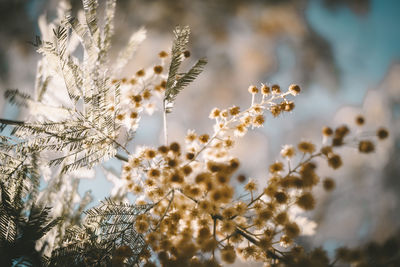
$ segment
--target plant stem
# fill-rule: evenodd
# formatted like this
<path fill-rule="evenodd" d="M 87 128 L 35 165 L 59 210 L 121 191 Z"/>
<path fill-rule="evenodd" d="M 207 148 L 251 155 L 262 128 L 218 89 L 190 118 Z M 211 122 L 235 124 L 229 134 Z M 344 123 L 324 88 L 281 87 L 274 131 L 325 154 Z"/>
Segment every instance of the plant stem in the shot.
<path fill-rule="evenodd" d="M 166 113 L 165 99 L 163 102 L 163 121 L 164 137 L 164 141 L 165 145 L 168 145 L 168 139 L 167 124 L 167 120 L 166 116 L 167 112 Z"/>
<path fill-rule="evenodd" d="M 128 158 L 124 156 L 117 153 L 115 156 L 116 158 L 122 161 L 128 162 Z"/>
<path fill-rule="evenodd" d="M 23 125 L 24 123 L 23 121 L 19 121 L 13 120 L 4 119 L 0 118 L 0 122 L 1 124 L 12 125 Z"/>

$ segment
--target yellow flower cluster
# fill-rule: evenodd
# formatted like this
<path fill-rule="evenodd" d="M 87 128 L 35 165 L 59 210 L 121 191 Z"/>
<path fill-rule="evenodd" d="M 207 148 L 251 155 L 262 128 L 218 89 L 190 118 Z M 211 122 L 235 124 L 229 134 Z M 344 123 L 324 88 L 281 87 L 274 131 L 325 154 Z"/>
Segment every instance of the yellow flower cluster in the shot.
<path fill-rule="evenodd" d="M 112 83 L 119 86 L 121 93 L 119 107 L 117 111 L 113 105 L 108 108 L 116 113 L 115 118 L 127 131 L 135 131 L 138 127 L 142 112 L 145 111 L 151 115 L 157 108 L 157 100 L 153 98 L 156 96 L 161 97 L 166 87 L 166 80 L 167 76 L 166 71 L 166 61 L 168 58 L 168 54 L 164 51 L 159 52 L 160 63 L 148 69 L 141 69 L 136 72 L 135 75 L 130 78 L 113 79 Z"/>
<path fill-rule="evenodd" d="M 249 128 L 259 127 L 264 124 L 267 110 L 275 116 L 282 111 L 290 111 L 287 105 L 295 106 L 286 97 L 296 95 L 301 91 L 297 85 L 291 85 L 288 91 L 283 93 L 278 85 L 269 86 L 263 85 L 260 90 L 255 86 L 248 87 L 252 97 L 251 106 L 243 111 L 237 106 L 222 110 L 216 108 L 211 111 L 210 116 L 215 122 L 213 135 L 197 134 L 194 130 L 189 130 L 184 143 L 173 142 L 156 148 L 146 147 L 139 149 L 129 159 L 123 168 L 123 179 L 127 179 L 129 189 L 137 198 L 137 204 L 154 203 L 153 209 L 149 213 L 138 217 L 135 223 L 135 230 L 139 233 L 143 234 L 152 251 L 157 254 L 159 262 L 164 266 L 219 266 L 219 262 L 234 263 L 237 257 L 273 264 L 284 260 L 286 253 L 303 250 L 295 244 L 295 240 L 307 226 L 296 221 L 296 210 L 313 210 L 317 204 L 312 189 L 319 184 L 327 191 L 334 190 L 335 180 L 329 177 L 321 179 L 317 172 L 318 166 L 315 159 L 320 158 L 326 159 L 328 165 L 336 170 L 343 164 L 337 149 L 347 142 L 350 130 L 347 126 L 341 126 L 333 130 L 327 126 L 323 130 L 323 136 L 330 138 L 330 144 L 319 148 L 313 142 L 301 141 L 296 146 L 288 145 L 283 147 L 281 153 L 282 158 L 268 167 L 269 176 L 265 184 L 260 184 L 252 179 L 247 180 L 245 176 L 235 174 L 240 164 L 239 160 L 231 155 L 230 150 L 235 143 L 235 139 L 244 135 Z M 362 153 L 371 151 L 371 141 L 360 141 L 359 149 Z M 145 253 L 143 257 L 146 262 L 145 266 L 154 266 L 149 253 Z M 383 127 L 377 131 L 378 138 L 383 139 L 388 133 Z M 262 96 L 256 100 L 260 91 Z"/>

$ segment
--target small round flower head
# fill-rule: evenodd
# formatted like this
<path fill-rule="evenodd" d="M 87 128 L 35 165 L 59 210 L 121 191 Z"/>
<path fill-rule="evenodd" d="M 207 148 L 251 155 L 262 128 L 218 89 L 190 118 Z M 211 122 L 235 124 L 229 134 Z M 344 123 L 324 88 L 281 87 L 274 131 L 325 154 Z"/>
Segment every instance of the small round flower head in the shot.
<path fill-rule="evenodd" d="M 158 151 L 162 154 L 167 154 L 169 150 L 169 148 L 168 147 L 163 145 L 163 146 L 158 147 Z"/>
<path fill-rule="evenodd" d="M 219 175 L 218 173 L 216 179 L 218 183 L 218 184 L 222 184 L 221 185 L 228 183 L 226 182 L 229 182 L 229 176 L 223 173 L 219 173 Z"/>
<path fill-rule="evenodd" d="M 242 117 L 241 116 L 240 121 L 241 121 L 243 126 L 246 127 L 250 126 L 250 125 L 253 120 L 252 116 L 248 115 L 246 115 Z"/>
<path fill-rule="evenodd" d="M 133 191 L 133 189 L 135 185 L 131 182 L 129 184 L 128 182 L 127 188 L 128 186 L 128 190 Z"/>
<path fill-rule="evenodd" d="M 252 107 L 252 111 L 256 113 L 257 114 L 262 114 L 264 110 L 264 106 L 258 104 L 254 104 Z"/>
<path fill-rule="evenodd" d="M 186 142 L 191 143 L 195 141 L 197 137 L 197 135 L 194 130 L 188 130 L 188 131 L 185 138 Z"/>
<path fill-rule="evenodd" d="M 178 164 L 177 160 L 172 158 L 169 158 L 167 161 L 168 166 L 172 168 L 176 167 Z"/>
<path fill-rule="evenodd" d="M 191 152 L 188 152 L 186 155 L 186 159 L 189 160 L 193 160 L 195 156 L 195 154 Z"/>
<path fill-rule="evenodd" d="M 155 74 L 161 74 L 163 70 L 163 67 L 159 65 L 158 65 L 154 67 L 153 70 Z"/>
<path fill-rule="evenodd" d="M 135 85 L 137 82 L 137 80 L 133 78 L 129 80 L 129 82 L 131 85 Z"/>
<path fill-rule="evenodd" d="M 234 232 L 236 228 L 236 225 L 234 221 L 232 220 L 223 220 L 221 224 L 221 229 L 220 227 L 221 232 L 225 233 L 230 234 Z"/>
<path fill-rule="evenodd" d="M 243 249 L 243 256 L 246 258 L 252 258 L 256 256 L 258 251 L 256 246 L 251 245 Z"/>
<path fill-rule="evenodd" d="M 175 153 L 179 153 L 180 151 L 180 147 L 179 143 L 175 142 L 174 142 L 172 143 L 171 143 L 169 147 L 171 151 L 173 151 Z"/>
<path fill-rule="evenodd" d="M 233 141 L 231 137 L 229 137 L 225 139 L 224 142 L 224 146 L 227 148 L 232 148 L 234 144 L 234 139 Z"/>
<path fill-rule="evenodd" d="M 274 196 L 276 201 L 281 204 L 283 204 L 287 202 L 288 198 L 287 194 L 284 192 L 276 192 Z"/>
<path fill-rule="evenodd" d="M 142 96 L 138 94 L 139 95 L 135 95 L 131 96 L 132 101 L 136 103 L 140 103 L 142 100 Z"/>
<path fill-rule="evenodd" d="M 229 166 L 228 164 L 229 170 L 230 172 L 234 171 L 239 167 L 240 163 L 240 161 L 236 158 L 232 158 L 229 162 Z"/>
<path fill-rule="evenodd" d="M 375 150 L 375 146 L 374 145 L 371 141 L 367 140 L 363 140 L 359 142 L 359 144 L 358 148 L 359 152 L 364 153 L 370 153 L 374 151 Z"/>
<path fill-rule="evenodd" d="M 191 56 L 191 52 L 188 50 L 187 50 L 183 52 L 183 54 L 185 58 L 189 58 Z"/>
<path fill-rule="evenodd" d="M 250 180 L 245 186 L 245 190 L 248 191 L 255 191 L 257 188 L 256 183 L 252 180 Z"/>
<path fill-rule="evenodd" d="M 157 169 L 150 169 L 147 173 L 148 177 L 152 178 L 156 178 L 160 176 L 160 171 Z"/>
<path fill-rule="evenodd" d="M 328 177 L 323 180 L 323 186 L 326 191 L 332 191 L 335 187 L 335 181 L 331 178 Z"/>
<path fill-rule="evenodd" d="M 141 77 L 142 77 L 146 74 L 145 73 L 144 69 L 142 69 L 136 72 L 136 76 Z"/>
<path fill-rule="evenodd" d="M 362 115 L 358 115 L 355 119 L 356 124 L 360 126 L 364 125 L 365 121 L 364 117 Z"/>
<path fill-rule="evenodd" d="M 159 85 L 154 86 L 154 90 L 158 92 L 159 93 L 164 91 L 165 89 L 165 87 L 162 87 L 159 83 Z"/>
<path fill-rule="evenodd" d="M 234 107 L 229 108 L 229 113 L 233 116 L 235 116 L 239 114 L 240 112 L 240 107 L 236 106 L 232 106 Z"/>
<path fill-rule="evenodd" d="M 261 203 L 263 202 L 257 201 L 253 204 L 252 208 L 257 211 L 260 211 L 263 207 L 264 209 L 264 205 Z"/>
<path fill-rule="evenodd" d="M 225 219 L 229 219 L 235 215 L 237 214 L 234 208 L 235 207 L 227 207 L 229 208 L 225 208 L 222 213 L 222 215 Z"/>
<path fill-rule="evenodd" d="M 340 156 L 336 154 L 332 154 L 334 155 L 329 156 L 328 160 L 328 164 L 331 168 L 336 169 L 340 168 L 342 165 L 342 161 Z"/>
<path fill-rule="evenodd" d="M 265 221 L 271 218 L 273 214 L 271 210 L 268 208 L 263 208 L 265 209 L 261 209 L 257 211 L 257 216 L 261 219 Z"/>
<path fill-rule="evenodd" d="M 117 115 L 116 118 L 116 119 L 120 121 L 124 120 L 125 116 L 125 115 L 121 113 Z"/>
<path fill-rule="evenodd" d="M 278 173 L 282 171 L 283 169 L 283 163 L 278 161 L 274 163 L 269 166 L 269 172 L 272 173 Z"/>
<path fill-rule="evenodd" d="M 145 220 L 137 220 L 135 224 L 136 231 L 139 233 L 143 233 L 147 231 L 149 227 L 149 225 L 147 221 Z"/>
<path fill-rule="evenodd" d="M 269 95 L 271 91 L 270 87 L 264 84 L 262 84 L 261 91 L 262 94 L 265 95 Z"/>
<path fill-rule="evenodd" d="M 240 137 L 244 136 L 245 135 L 247 131 L 247 127 L 242 124 L 238 124 L 235 128 L 234 133 L 235 136 Z"/>
<path fill-rule="evenodd" d="M 165 89 L 166 87 L 167 81 L 166 80 L 162 80 L 159 85 L 160 85 L 160 87 Z"/>
<path fill-rule="evenodd" d="M 133 157 L 129 158 L 129 163 L 132 168 L 136 168 L 136 167 L 140 166 L 141 162 L 141 159 L 136 157 Z"/>
<path fill-rule="evenodd" d="M 227 113 L 229 112 L 225 109 L 221 111 L 221 117 L 226 118 L 228 118 L 229 113 Z"/>
<path fill-rule="evenodd" d="M 335 136 L 332 140 L 332 146 L 338 147 L 336 146 L 342 146 L 344 144 L 343 137 L 341 137 Z"/>
<path fill-rule="evenodd" d="M 249 93 L 253 94 L 257 94 L 259 90 L 256 86 L 252 85 L 251 84 L 248 88 Z"/>
<path fill-rule="evenodd" d="M 170 180 L 172 183 L 176 183 L 180 184 L 183 183 L 184 179 L 184 178 L 181 174 L 180 172 L 175 172 L 170 175 Z"/>
<path fill-rule="evenodd" d="M 208 134 L 204 134 L 200 136 L 199 137 L 199 141 L 204 144 L 208 142 L 210 138 Z"/>
<path fill-rule="evenodd" d="M 328 137 L 332 135 L 333 134 L 333 130 L 329 127 L 328 126 L 324 126 L 322 129 L 322 132 L 323 136 L 327 136 Z"/>
<path fill-rule="evenodd" d="M 383 128 L 379 128 L 377 131 L 377 137 L 381 140 L 386 139 L 389 135 L 389 133 L 387 129 Z"/>
<path fill-rule="evenodd" d="M 145 156 L 147 159 L 151 159 L 155 157 L 156 155 L 156 151 L 152 149 L 147 149 L 145 152 Z"/>
<path fill-rule="evenodd" d="M 139 185 L 134 185 L 132 190 L 134 194 L 138 194 L 143 193 L 143 187 L 142 187 Z"/>
<path fill-rule="evenodd" d="M 313 196 L 310 192 L 307 192 L 297 198 L 296 204 L 301 208 L 305 210 L 310 210 L 314 208 L 315 204 L 315 200 Z"/>
<path fill-rule="evenodd" d="M 123 171 L 128 172 L 130 172 L 132 168 L 130 167 L 132 166 L 130 166 L 126 164 L 125 166 L 124 164 Z"/>
<path fill-rule="evenodd" d="M 274 94 L 280 94 L 281 92 L 280 86 L 276 84 L 272 85 L 271 89 Z"/>
<path fill-rule="evenodd" d="M 146 179 L 145 182 L 144 182 L 147 187 L 151 187 L 155 185 L 155 181 L 152 179 Z"/>
<path fill-rule="evenodd" d="M 258 115 L 254 118 L 253 124 L 255 127 L 259 127 L 263 126 L 263 125 L 265 121 L 264 116 L 260 114 Z"/>
<path fill-rule="evenodd" d="M 284 145 L 282 149 L 280 153 L 281 153 L 281 156 L 285 158 L 291 158 L 295 155 L 296 151 L 295 153 L 295 148 L 291 145 Z"/>
<path fill-rule="evenodd" d="M 335 132 L 335 136 L 337 137 L 341 137 L 342 138 L 346 136 L 346 135 L 350 133 L 350 132 L 349 128 L 345 125 L 343 125 L 341 126 L 337 128 L 336 128 Z"/>
<path fill-rule="evenodd" d="M 271 106 L 270 109 L 271 114 L 275 117 L 279 116 L 280 112 L 281 114 L 281 109 L 279 105 L 273 105 L 275 106 Z"/>
<path fill-rule="evenodd" d="M 127 79 L 126 78 L 122 78 L 121 81 L 122 83 L 126 83 L 127 81 Z"/>
<path fill-rule="evenodd" d="M 229 245 L 230 246 L 227 246 L 223 249 L 221 251 L 221 259 L 225 262 L 229 264 L 233 264 L 235 262 L 236 258 L 236 253 L 234 249 L 234 247 Z"/>
<path fill-rule="evenodd" d="M 241 201 L 240 201 L 236 203 L 234 209 L 235 207 L 236 212 L 238 215 L 242 215 L 246 212 L 247 208 L 247 204 Z"/>
<path fill-rule="evenodd" d="M 214 108 L 210 113 L 209 117 L 210 119 L 214 119 L 220 116 L 221 112 L 220 109 L 216 108 Z"/>
<path fill-rule="evenodd" d="M 164 58 L 168 56 L 168 53 L 164 51 L 162 51 L 158 54 L 160 58 Z"/>
<path fill-rule="evenodd" d="M 241 174 L 237 176 L 237 181 L 240 183 L 244 183 L 246 180 L 246 176 L 242 174 Z"/>
<path fill-rule="evenodd" d="M 315 150 L 315 145 L 312 143 L 307 141 L 303 141 L 299 143 L 298 146 L 299 151 L 304 152 L 302 153 L 307 153 L 312 154 Z"/>
<path fill-rule="evenodd" d="M 150 98 L 152 95 L 149 89 L 145 89 L 142 94 L 142 97 L 147 100 L 150 99 Z"/>
<path fill-rule="evenodd" d="M 223 170 L 224 165 L 213 161 L 209 161 L 208 163 L 207 161 L 207 167 L 209 170 L 210 171 L 216 173 L 214 172 L 219 172 Z"/>
<path fill-rule="evenodd" d="M 299 94 L 301 90 L 299 85 L 295 84 L 291 84 L 289 87 L 289 92 L 294 96 L 298 95 Z"/>
<path fill-rule="evenodd" d="M 327 156 L 333 152 L 333 151 L 331 146 L 325 146 L 323 147 L 322 147 L 320 151 L 321 151 L 321 153 Z"/>
<path fill-rule="evenodd" d="M 300 233 L 300 229 L 298 225 L 294 222 L 289 222 L 284 225 L 284 230 L 287 236 L 291 238 L 293 238 L 297 237 Z"/>
<path fill-rule="evenodd" d="M 283 224 L 288 220 L 288 216 L 286 212 L 282 212 L 280 213 L 277 215 L 276 215 L 275 219 L 278 224 Z"/>
<path fill-rule="evenodd" d="M 285 101 L 284 110 L 284 111 L 289 112 L 293 110 L 295 106 L 294 102 L 292 101 L 287 101 L 286 103 Z"/>

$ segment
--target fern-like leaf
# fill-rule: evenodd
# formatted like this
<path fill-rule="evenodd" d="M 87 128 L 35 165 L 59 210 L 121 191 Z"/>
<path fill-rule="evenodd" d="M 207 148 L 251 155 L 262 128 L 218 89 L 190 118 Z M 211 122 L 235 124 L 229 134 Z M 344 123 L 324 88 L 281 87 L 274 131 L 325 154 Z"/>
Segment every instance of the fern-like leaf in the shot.
<path fill-rule="evenodd" d="M 152 208 L 152 205 L 133 205 L 121 203 L 117 203 L 107 198 L 100 206 L 86 211 L 86 217 L 83 223 L 83 227 L 73 227 L 67 230 L 65 238 L 64 245 L 53 252 L 50 260 L 51 266 L 81 266 L 83 263 L 86 266 L 107 266 L 113 264 L 114 256 L 118 254 L 121 248 L 130 252 L 126 255 L 128 267 L 138 264 L 141 253 L 147 249 L 147 245 L 141 235 L 135 231 L 134 225 L 137 216 L 147 212 Z"/>
<path fill-rule="evenodd" d="M 196 64 L 186 73 L 178 74 L 179 68 L 183 60 L 183 53 L 185 52 L 186 48 L 189 38 L 190 30 L 188 26 L 181 28 L 182 27 L 177 27 L 174 32 L 175 36 L 173 43 L 172 52 L 172 57 L 170 65 L 168 77 L 166 85 L 166 89 L 164 99 L 164 108 L 167 113 L 171 112 L 174 102 L 178 94 L 188 85 L 197 78 L 199 74 L 203 71 L 204 67 L 207 63 L 207 60 L 204 58 L 198 60 Z"/>
<path fill-rule="evenodd" d="M 9 89 L 5 91 L 4 96 L 9 102 L 18 106 L 22 106 L 26 107 L 29 100 L 31 100 L 31 96 L 25 93 L 21 92 L 17 89 Z"/>

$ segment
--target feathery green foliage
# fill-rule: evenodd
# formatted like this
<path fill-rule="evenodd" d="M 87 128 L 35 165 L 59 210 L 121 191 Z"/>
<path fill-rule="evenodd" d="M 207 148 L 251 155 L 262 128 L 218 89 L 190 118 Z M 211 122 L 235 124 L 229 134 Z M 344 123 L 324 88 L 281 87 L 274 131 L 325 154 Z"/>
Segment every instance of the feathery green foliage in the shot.
<path fill-rule="evenodd" d="M 187 86 L 196 79 L 198 75 L 202 72 L 204 67 L 207 63 L 207 59 L 203 58 L 197 61 L 197 62 L 188 72 L 184 73 L 178 73 L 179 68 L 184 58 L 184 53 L 187 48 L 187 44 L 189 40 L 190 30 L 188 26 L 182 27 L 177 26 L 174 32 L 174 39 L 171 52 L 172 56 L 166 86 L 164 101 L 164 107 L 167 113 L 170 113 L 172 110 L 173 104 L 178 94 Z"/>
<path fill-rule="evenodd" d="M 138 264 L 139 257 L 147 249 L 147 245 L 141 234 L 137 233 L 134 226 L 136 217 L 149 211 L 153 205 L 133 205 L 120 203 L 116 203 L 109 199 L 105 199 L 100 206 L 91 209 L 85 212 L 86 216 L 82 227 L 74 227 L 67 230 L 63 246 L 55 250 L 51 256 L 50 263 L 53 266 L 81 266 L 83 263 L 86 266 L 110 266 L 117 263 L 118 260 L 127 259 L 127 264 L 131 266 Z M 119 254 L 123 253 L 123 257 Z"/>
<path fill-rule="evenodd" d="M 5 95 L 10 102 L 28 108 L 32 116 L 26 121 L 0 119 L 0 131 L 7 125 L 13 126 L 12 137 L 0 135 L 0 263 L 15 266 L 128 266 L 152 264 L 153 259 L 164 266 L 215 266 L 220 259 L 227 263 L 234 263 L 237 253 L 248 259 L 263 261 L 274 266 L 332 266 L 325 252 L 318 248 L 306 253 L 294 243 L 307 223 L 295 219 L 292 208 L 312 209 L 316 204 L 312 191 L 320 180 L 316 171 L 315 158 L 325 159 L 335 169 L 342 165 L 341 157 L 336 153 L 334 142 L 319 149 L 311 142 L 301 141 L 297 147 L 285 146 L 281 153 L 288 163 L 277 161 L 269 167 L 270 178 L 262 190 L 257 190 L 258 184 L 252 179 L 242 186 L 247 193 L 235 199 L 235 189 L 230 182 L 241 161 L 229 154 L 236 138 L 242 137 L 248 129 L 263 126 L 267 111 L 275 117 L 282 112 L 289 112 L 295 107 L 290 98 L 300 93 L 300 87 L 293 84 L 283 93 L 278 85 L 248 88 L 252 96 L 251 106 L 243 111 L 237 106 L 222 110 L 215 108 L 209 117 L 215 119 L 214 135 L 197 135 L 194 131 L 187 134 L 185 146 L 175 142 L 167 146 L 166 113 L 171 112 L 177 95 L 200 75 L 208 61 L 202 57 L 186 72 L 178 72 L 184 59 L 190 55 L 187 49 L 190 32 L 189 26 L 175 28 L 168 75 L 163 74 L 167 52 L 159 53 L 162 64 L 154 66 L 152 72 L 142 69 L 136 73 L 137 79 L 118 79 L 120 73 L 145 38 L 146 32 L 143 28 L 133 34 L 114 62 L 110 62 L 109 53 L 114 26 L 115 0 L 106 0 L 104 26 L 97 16 L 98 0 L 83 0 L 83 21 L 72 17 L 68 10 L 52 29 L 51 39 L 37 39 L 35 44 L 44 58 L 38 63 L 34 97 L 16 90 L 8 90 Z M 149 146 L 130 155 L 126 147 L 138 125 L 140 112 L 153 93 L 160 93 L 165 89 L 163 101 L 165 144 L 157 149 Z M 113 156 L 125 162 L 121 172 L 117 174 L 118 193 L 113 193 L 96 207 L 83 211 L 92 200 L 91 190 L 79 197 L 78 186 L 84 172 L 71 172 L 81 168 L 91 172 L 96 164 Z M 329 132 L 340 140 L 340 147 L 350 130 L 345 125 Z M 71 37 L 77 37 L 83 50 L 82 58 L 73 53 Z M 136 193 L 136 204 L 124 203 L 128 191 Z M 298 152 L 304 153 L 298 164 L 291 168 L 291 163 Z M 323 187 L 333 189 L 334 181 L 328 177 Z M 382 127 L 378 138 L 383 139 L 389 135 Z M 55 98 L 61 91 L 65 92 L 66 101 Z M 47 186 L 39 190 L 41 180 L 47 181 Z M 130 156 L 116 155 L 118 148 Z M 398 252 L 387 254 L 398 261 Z M 52 203 L 54 209 L 43 207 L 43 203 Z M 239 174 L 238 182 L 244 182 L 247 178 Z M 363 141 L 370 145 L 370 152 L 375 147 L 371 141 Z M 346 255 L 339 260 L 352 262 Z M 389 245 L 390 250 L 396 247 L 392 241 Z"/>
<path fill-rule="evenodd" d="M 29 209 L 25 210 L 26 202 L 22 199 L 22 195 L 15 190 L 6 186 L 0 182 L 0 191 L 1 195 L 0 210 L 0 262 L 6 266 L 41 266 L 46 262 L 46 258 L 41 255 L 35 248 L 36 242 L 41 238 L 56 225 L 57 225 L 62 218 L 50 219 L 49 216 L 50 208 L 47 207 L 43 208 L 33 204 Z M 9 192 L 15 192 L 14 196 Z"/>

